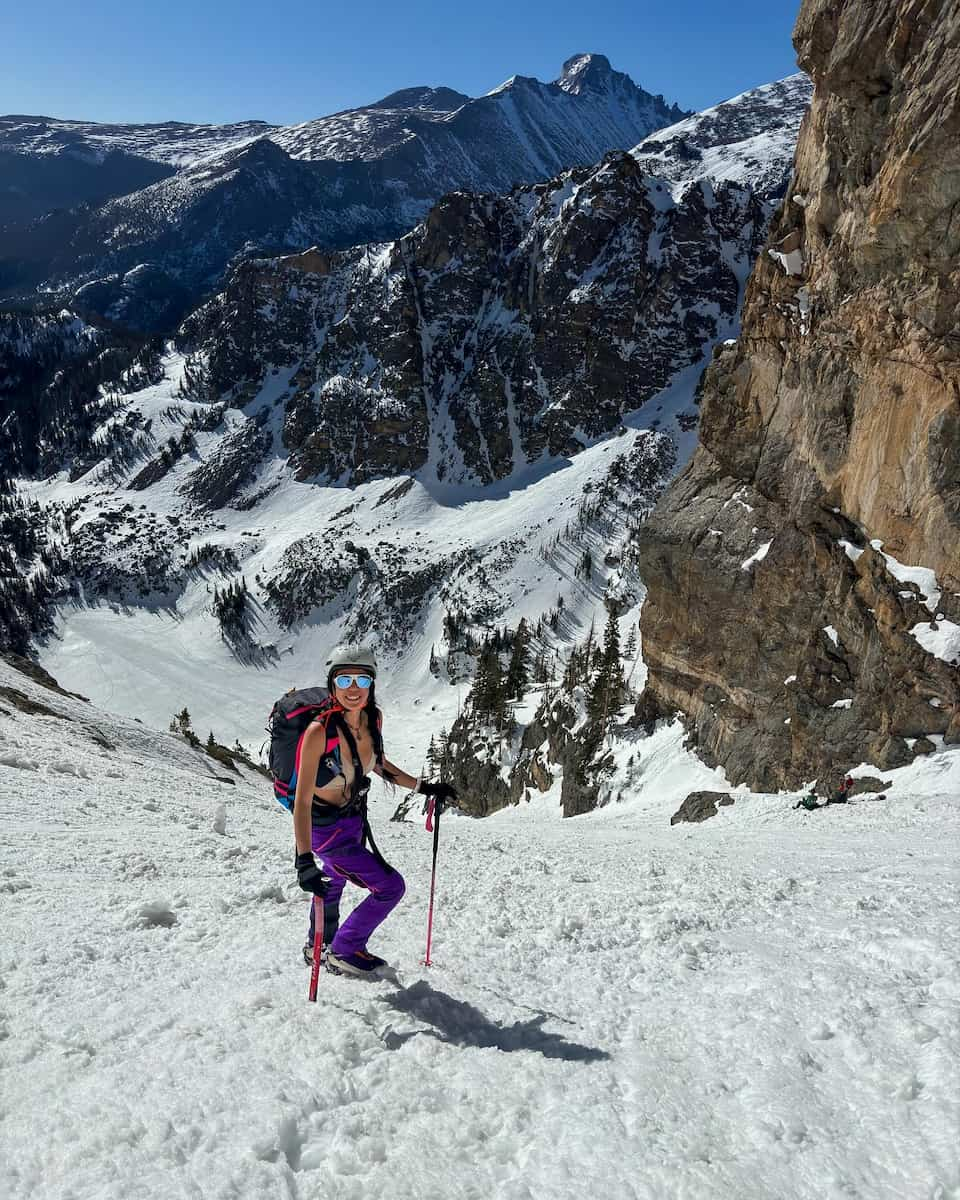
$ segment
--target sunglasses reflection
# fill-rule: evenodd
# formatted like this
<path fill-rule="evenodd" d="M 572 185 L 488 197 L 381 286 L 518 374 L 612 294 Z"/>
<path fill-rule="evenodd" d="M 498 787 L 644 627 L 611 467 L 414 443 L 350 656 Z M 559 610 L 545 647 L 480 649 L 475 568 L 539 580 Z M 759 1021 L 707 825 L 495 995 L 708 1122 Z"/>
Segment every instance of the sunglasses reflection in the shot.
<path fill-rule="evenodd" d="M 354 685 L 362 689 L 369 689 L 373 681 L 372 676 L 365 674 L 350 675 L 346 674 L 339 674 L 334 677 L 334 683 L 339 689 L 344 690 Z"/>

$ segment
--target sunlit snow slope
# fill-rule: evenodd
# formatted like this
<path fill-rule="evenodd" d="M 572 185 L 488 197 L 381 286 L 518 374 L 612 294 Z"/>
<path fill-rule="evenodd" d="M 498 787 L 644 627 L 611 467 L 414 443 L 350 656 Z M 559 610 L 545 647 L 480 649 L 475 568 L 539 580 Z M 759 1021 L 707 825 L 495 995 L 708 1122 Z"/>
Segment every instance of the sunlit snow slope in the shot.
<path fill-rule="evenodd" d="M 318 1004 L 307 1003 L 307 973 L 298 956 L 308 908 L 292 877 L 290 824 L 258 775 L 219 782 L 220 769 L 179 740 L 48 690 L 0 662 L 0 913 L 0 1194 L 12 1200 L 227 1198 L 575 1200 L 586 1187 L 610 1200 L 804 1200 L 950 1196 L 957 1186 L 959 934 L 954 905 L 960 749 L 942 751 L 897 773 L 890 795 L 810 814 L 792 809 L 793 798 L 743 795 L 706 825 L 669 827 L 669 813 L 687 789 L 718 782 L 679 748 L 679 731 L 668 727 L 627 747 L 642 778 L 630 803 L 561 823 L 554 794 L 479 822 L 449 816 L 442 821 L 432 970 L 422 967 L 431 840 L 419 823 L 387 824 L 395 799 L 377 790 L 372 809 L 381 847 L 407 878 L 407 895 L 374 943 L 395 966 L 394 976 L 372 984 L 322 976 Z M 422 734 L 431 718 L 411 713 Z M 24 700 L 47 710 L 27 717 Z"/>
<path fill-rule="evenodd" d="M 812 84 L 807 74 L 800 73 L 757 87 L 658 131 L 644 139 L 632 151 L 645 171 L 671 180 L 677 192 L 697 179 L 732 180 L 753 190 L 771 200 L 779 199 L 786 182 L 784 163 L 791 161 L 800 123 L 810 103 Z"/>
<path fill-rule="evenodd" d="M 443 615 L 452 609 L 471 612 L 477 629 L 536 621 L 564 597 L 565 625 L 554 640 L 564 656 L 572 638 L 584 637 L 592 620 L 604 621 L 603 590 L 617 572 L 602 561 L 607 549 L 617 550 L 627 535 L 622 523 L 592 537 L 596 568 L 590 581 L 576 577 L 577 547 L 541 554 L 551 540 L 575 522 L 583 498 L 603 480 L 612 461 L 631 447 L 653 421 L 676 439 L 685 458 L 696 435 L 677 426 L 677 413 L 688 410 L 700 365 L 679 373 L 674 385 L 626 421 L 625 432 L 596 444 L 571 459 L 545 459 L 487 488 L 444 486 L 428 477 L 381 479 L 351 489 L 296 482 L 278 442 L 248 489 L 251 496 L 265 493 L 251 510 L 229 507 L 207 515 L 185 500 L 181 489 L 192 472 L 247 418 L 238 410 L 228 410 L 222 429 L 196 433 L 195 448 L 160 481 L 141 491 L 127 490 L 107 475 L 107 463 L 72 483 L 62 474 L 28 489 L 46 504 L 79 502 L 73 545 L 81 543 L 85 524 L 96 531 L 83 551 L 88 571 L 108 566 L 129 600 L 80 599 L 61 606 L 57 635 L 39 647 L 40 662 L 66 686 L 107 707 L 165 729 L 172 715 L 187 706 L 199 733 L 259 750 L 267 714 L 275 698 L 290 687 L 324 682 L 326 653 L 342 636 L 363 637 L 375 643 L 389 682 L 378 695 L 405 753 L 424 755 L 430 735 L 417 736 L 408 715 L 422 705 L 434 714 L 436 725 L 450 726 L 470 683 L 450 684 L 445 667 L 438 679 L 429 670 L 431 648 L 444 659 Z M 387 583 L 406 572 L 432 579 L 411 628 L 400 630 L 388 601 L 364 598 L 365 617 L 358 622 L 356 562 L 347 592 L 311 609 L 304 619 L 285 629 L 267 599 L 266 582 L 317 565 L 335 572 L 346 541 L 369 550 L 382 565 Z M 152 435 L 158 445 L 182 431 L 185 419 L 209 409 L 176 396 L 182 359 L 173 355 L 164 382 L 136 394 L 131 407 L 152 423 Z M 243 575 L 250 589 L 256 654 L 238 655 L 225 640 L 212 610 L 213 589 Z M 206 567 L 178 573 L 170 592 L 137 593 L 149 553 L 177 561 L 204 544 L 235 553 L 239 566 L 230 572 Z M 272 376 L 248 408 L 256 411 L 285 390 L 291 370 Z M 638 620 L 639 593 L 623 617 L 624 632 Z M 105 528 L 96 522 L 126 506 L 131 510 Z"/>

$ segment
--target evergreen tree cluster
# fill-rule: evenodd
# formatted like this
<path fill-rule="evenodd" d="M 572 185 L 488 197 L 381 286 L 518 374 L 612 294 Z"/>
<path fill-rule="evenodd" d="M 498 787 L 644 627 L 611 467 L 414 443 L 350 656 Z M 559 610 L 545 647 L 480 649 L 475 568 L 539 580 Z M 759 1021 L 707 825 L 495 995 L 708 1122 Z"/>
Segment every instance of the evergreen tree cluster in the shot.
<path fill-rule="evenodd" d="M 45 543 L 45 513 L 37 501 L 24 502 L 8 480 L 0 484 L 0 647 L 22 654 L 27 652 L 31 636 L 50 629 L 49 602 L 64 590 L 63 579 L 68 565 L 60 549 Z"/>
<path fill-rule="evenodd" d="M 451 771 L 451 761 L 448 735 L 445 729 L 441 729 L 440 734 L 431 736 L 424 764 L 426 778 L 449 778 Z"/>
<path fill-rule="evenodd" d="M 193 729 L 191 716 L 186 706 L 182 710 L 174 715 L 169 725 L 169 731 L 184 738 L 195 749 L 201 749 L 209 756 L 228 769 L 239 774 L 236 763 L 238 762 L 269 777 L 269 771 L 252 761 L 249 755 L 237 738 L 232 749 L 218 742 L 211 729 L 204 744 Z"/>
<path fill-rule="evenodd" d="M 212 403 L 214 390 L 206 357 L 200 354 L 189 354 L 185 360 L 182 377 L 178 389 L 178 394 L 185 399 L 201 403 Z"/>
<path fill-rule="evenodd" d="M 74 459 L 84 460 L 111 447 L 94 444 L 94 433 L 118 406 L 123 395 L 160 378 L 161 340 L 107 329 L 93 329 L 68 314 L 0 313 L 0 460 L 4 474 L 46 474 Z M 122 427 L 113 436 L 122 437 Z"/>
<path fill-rule="evenodd" d="M 192 720 L 186 705 L 180 712 L 174 715 L 169 726 L 169 731 L 183 737 L 195 748 L 200 747 L 201 743 L 192 726 Z"/>
<path fill-rule="evenodd" d="M 180 404 L 167 408 L 162 415 L 169 420 L 183 419 L 183 425 L 179 436 L 170 436 L 155 458 L 151 459 L 126 486 L 133 490 L 142 490 L 161 480 L 179 460 L 196 449 L 196 432 L 214 430 L 221 422 L 226 405 L 212 405 L 209 409 L 198 410 L 188 417 Z M 138 449 L 142 452 L 146 447 L 142 442 Z M 123 464 L 128 465 L 129 460 Z"/>
<path fill-rule="evenodd" d="M 607 610 L 607 617 L 602 644 L 598 641 L 593 623 L 584 643 L 573 648 L 567 660 L 562 683 L 563 691 L 570 692 L 579 686 L 585 690 L 588 724 L 597 728 L 603 734 L 625 701 L 626 693 L 619 636 L 619 622 L 615 605 L 609 604 Z"/>
<path fill-rule="evenodd" d="M 462 610 L 450 611 L 445 611 L 443 623 L 444 638 L 451 648 L 463 649 L 469 653 L 475 653 L 479 647 L 479 642 L 470 629 L 471 619 L 470 615 Z"/>
<path fill-rule="evenodd" d="M 203 543 L 193 549 L 186 559 L 184 564 L 187 569 L 193 569 L 203 566 L 213 566 L 229 570 L 239 570 L 239 559 L 231 547 L 213 543 Z"/>
<path fill-rule="evenodd" d="M 494 725 L 501 737 L 509 734 L 513 730 L 512 703 L 522 699 L 530 684 L 531 634 L 526 620 L 522 619 L 516 631 L 497 630 L 480 645 L 474 681 L 468 697 L 468 703 L 476 717 L 482 722 Z M 508 650 L 510 654 L 505 667 L 503 658 Z"/>
<path fill-rule="evenodd" d="M 244 634 L 246 630 L 248 591 L 245 578 L 241 577 L 240 581 L 234 581 L 222 589 L 215 586 L 213 597 L 213 611 L 219 621 L 223 634 L 231 636 L 238 636 Z"/>
<path fill-rule="evenodd" d="M 595 657 L 597 668 L 588 693 L 587 706 L 588 719 L 605 733 L 612 719 L 619 711 L 624 701 L 626 691 L 622 668 L 618 617 L 614 606 L 609 606 L 602 647 Z"/>

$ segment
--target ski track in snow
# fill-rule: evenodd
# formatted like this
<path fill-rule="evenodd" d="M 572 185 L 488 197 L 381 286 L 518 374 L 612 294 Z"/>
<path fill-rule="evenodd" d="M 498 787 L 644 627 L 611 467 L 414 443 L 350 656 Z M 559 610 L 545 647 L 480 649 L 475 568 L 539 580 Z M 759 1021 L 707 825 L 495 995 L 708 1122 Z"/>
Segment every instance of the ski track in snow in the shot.
<path fill-rule="evenodd" d="M 718 778 L 680 749 L 681 731 L 668 726 L 629 747 L 643 780 L 626 803 L 561 822 L 557 790 L 480 822 L 448 815 L 442 824 L 432 970 L 422 967 L 431 840 L 420 823 L 388 824 L 396 798 L 379 789 L 372 810 L 380 847 L 407 877 L 407 895 L 373 943 L 397 968 L 397 981 L 365 982 L 322 976 L 318 1004 L 306 1002 L 308 974 L 298 957 L 309 909 L 293 878 L 291 824 L 257 775 L 222 784 L 223 769 L 176 738 L 54 694 L 0 663 L 0 681 L 69 718 L 25 717 L 0 700 L 5 751 L 0 763 L 0 1194 L 12 1200 L 142 1197 L 562 1198 L 593 1192 L 610 1200 L 948 1197 L 957 1194 L 959 934 L 955 902 L 960 749 L 943 750 L 897 773 L 892 795 L 810 814 L 792 809 L 794 797 L 742 795 L 705 825 L 669 827 L 669 816 L 690 786 L 717 786 Z M 116 750 L 89 740 L 97 730 Z"/>

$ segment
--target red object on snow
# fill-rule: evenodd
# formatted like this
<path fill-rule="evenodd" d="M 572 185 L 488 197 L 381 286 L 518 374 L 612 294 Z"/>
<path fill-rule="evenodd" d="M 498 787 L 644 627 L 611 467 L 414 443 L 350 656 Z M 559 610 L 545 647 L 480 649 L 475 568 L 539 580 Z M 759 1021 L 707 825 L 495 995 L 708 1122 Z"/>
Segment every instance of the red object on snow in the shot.
<path fill-rule="evenodd" d="M 324 918 L 322 897 L 315 895 L 313 899 L 314 909 L 315 931 L 313 949 L 313 959 L 308 997 L 309 1001 L 315 1002 L 317 998 L 318 983 L 323 945 L 323 926 Z"/>

